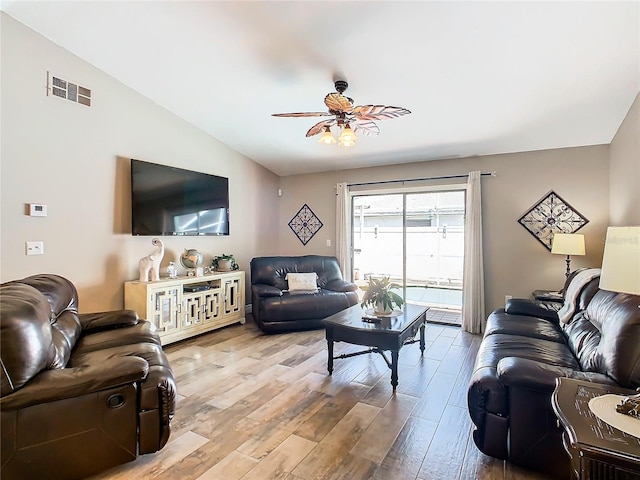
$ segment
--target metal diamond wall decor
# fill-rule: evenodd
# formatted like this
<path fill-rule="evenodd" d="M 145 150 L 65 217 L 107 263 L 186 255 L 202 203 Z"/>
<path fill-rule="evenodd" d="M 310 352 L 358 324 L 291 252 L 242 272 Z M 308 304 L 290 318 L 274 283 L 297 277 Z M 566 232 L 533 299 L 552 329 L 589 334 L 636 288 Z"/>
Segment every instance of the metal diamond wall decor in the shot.
<path fill-rule="evenodd" d="M 323 224 L 320 220 L 308 206 L 306 203 L 303 206 L 291 220 L 288 225 L 303 244 L 305 246 L 318 231 L 319 231 Z"/>
<path fill-rule="evenodd" d="M 552 247 L 552 240 L 555 233 L 574 233 L 588 223 L 589 221 L 570 205 L 554 192 L 552 190 L 530 208 L 518 221 L 523 227 L 550 251 Z"/>

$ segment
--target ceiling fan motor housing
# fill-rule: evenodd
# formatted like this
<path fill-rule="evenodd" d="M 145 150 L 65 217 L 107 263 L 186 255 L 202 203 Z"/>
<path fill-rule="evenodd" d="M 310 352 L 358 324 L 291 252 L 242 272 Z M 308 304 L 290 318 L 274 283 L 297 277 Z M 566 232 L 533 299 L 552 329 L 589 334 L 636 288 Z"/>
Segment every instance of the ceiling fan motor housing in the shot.
<path fill-rule="evenodd" d="M 336 80 L 334 86 L 335 84 L 336 91 L 341 94 L 347 89 L 348 85 L 348 84 L 346 81 L 342 80 Z"/>

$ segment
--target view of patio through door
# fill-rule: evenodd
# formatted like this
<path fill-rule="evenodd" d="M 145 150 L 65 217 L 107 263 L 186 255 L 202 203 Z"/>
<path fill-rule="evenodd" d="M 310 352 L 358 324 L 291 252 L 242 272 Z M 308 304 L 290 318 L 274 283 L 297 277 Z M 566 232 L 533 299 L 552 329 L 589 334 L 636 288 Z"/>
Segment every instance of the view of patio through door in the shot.
<path fill-rule="evenodd" d="M 404 193 L 352 195 L 352 207 L 353 277 L 356 284 L 363 285 L 370 276 L 380 277 L 387 276 L 403 287 L 396 290 L 406 301 L 431 306 L 431 317 L 437 322 L 461 324 L 463 264 L 464 260 L 464 234 L 465 190 L 448 190 Z"/>

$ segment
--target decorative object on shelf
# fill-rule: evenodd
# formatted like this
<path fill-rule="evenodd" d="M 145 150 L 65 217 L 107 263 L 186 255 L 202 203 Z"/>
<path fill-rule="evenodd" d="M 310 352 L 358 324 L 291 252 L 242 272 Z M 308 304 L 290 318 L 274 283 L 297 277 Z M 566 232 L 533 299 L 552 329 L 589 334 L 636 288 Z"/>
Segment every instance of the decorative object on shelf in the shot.
<path fill-rule="evenodd" d="M 183 267 L 190 270 L 195 269 L 203 262 L 203 258 L 202 254 L 195 249 L 185 249 L 185 250 L 180 257 L 180 261 Z"/>
<path fill-rule="evenodd" d="M 609 425 L 637 438 L 640 438 L 640 418 L 637 417 L 638 413 L 632 410 L 640 408 L 640 404 L 633 400 L 634 396 L 626 396 L 614 394 L 606 394 L 592 398 L 588 404 L 589 410 L 602 421 Z"/>
<path fill-rule="evenodd" d="M 640 254 L 640 226 L 629 226 L 627 227 L 608 227 L 605 244 L 599 288 L 604 290 L 635 295 L 640 295 Z"/>
<path fill-rule="evenodd" d="M 215 271 L 224 272 L 238 270 L 239 266 L 236 261 L 232 254 L 226 254 L 222 253 L 224 254 L 214 257 L 212 260 L 211 266 Z"/>
<path fill-rule="evenodd" d="M 401 308 L 404 303 L 403 298 L 390 289 L 401 287 L 397 283 L 391 282 L 389 276 L 385 276 L 381 280 L 370 276 L 368 285 L 359 287 L 365 292 L 360 306 L 365 307 L 371 304 L 374 308 L 375 315 L 387 315 L 393 312 L 393 304 Z"/>
<path fill-rule="evenodd" d="M 177 278 L 178 274 L 177 269 L 174 262 L 172 260 L 168 265 L 166 270 L 168 278 L 173 279 Z"/>
<path fill-rule="evenodd" d="M 537 202 L 523 215 L 517 221 L 532 235 L 550 251 L 552 248 L 552 241 L 554 233 L 574 233 L 588 223 L 589 221 L 570 205 L 554 192 L 552 190 Z"/>
<path fill-rule="evenodd" d="M 639 394 L 623 397 L 622 401 L 616 406 L 616 412 L 631 416 L 636 418 L 640 420 L 640 392 Z M 640 424 L 638 424 L 638 432 L 640 435 Z M 640 391 L 638 388 L 637 391 Z"/>
<path fill-rule="evenodd" d="M 158 238 L 153 238 L 151 243 L 156 247 L 152 253 L 140 259 L 139 264 L 139 282 L 157 281 L 161 278 L 159 274 L 161 261 L 164 255 L 164 246 L 162 241 Z"/>
<path fill-rule="evenodd" d="M 555 233 L 552 240 L 552 245 L 551 254 L 561 254 L 566 255 L 566 268 L 565 277 L 569 277 L 571 271 L 570 269 L 571 255 L 585 255 L 585 246 L 584 235 L 578 234 Z"/>
<path fill-rule="evenodd" d="M 291 220 L 288 225 L 302 243 L 304 245 L 306 245 L 320 229 L 324 225 L 309 207 L 306 203 L 302 207 Z"/>

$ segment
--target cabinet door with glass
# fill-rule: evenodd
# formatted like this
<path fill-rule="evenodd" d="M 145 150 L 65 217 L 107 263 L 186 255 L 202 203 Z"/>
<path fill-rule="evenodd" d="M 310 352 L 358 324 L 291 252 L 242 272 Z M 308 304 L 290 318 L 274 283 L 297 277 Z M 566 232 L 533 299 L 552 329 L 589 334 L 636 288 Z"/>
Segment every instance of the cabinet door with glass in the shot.
<path fill-rule="evenodd" d="M 221 316 L 221 289 L 217 288 L 209 290 L 203 294 L 203 318 L 205 323 L 209 322 L 213 322 Z"/>
<path fill-rule="evenodd" d="M 180 321 L 179 317 L 182 309 L 180 304 L 182 286 L 166 286 L 159 288 L 149 290 L 149 304 L 147 310 L 148 314 L 148 319 L 152 321 L 161 335 L 177 332 L 180 328 Z"/>
<path fill-rule="evenodd" d="M 229 315 L 236 314 L 242 311 L 244 305 L 243 294 L 243 283 L 240 276 L 223 279 L 222 284 L 222 289 L 224 297 L 224 315 Z"/>

